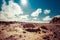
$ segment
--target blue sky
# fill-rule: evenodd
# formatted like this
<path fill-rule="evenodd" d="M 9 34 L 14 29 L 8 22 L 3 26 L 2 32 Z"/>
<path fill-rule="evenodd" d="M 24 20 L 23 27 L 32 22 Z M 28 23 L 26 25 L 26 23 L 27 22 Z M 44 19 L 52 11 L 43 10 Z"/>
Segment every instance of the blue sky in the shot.
<path fill-rule="evenodd" d="M 0 20 L 3 20 L 3 21 L 8 21 L 8 20 L 11 21 L 11 20 L 18 20 L 20 18 L 22 19 L 20 21 L 23 20 L 23 21 L 27 21 L 28 22 L 28 21 L 32 21 L 32 22 L 48 22 L 51 21 L 53 17 L 58 16 L 59 17 L 60 16 L 60 0 L 25 0 L 25 1 L 24 0 L 13 0 L 12 2 L 11 0 L 0 0 L 0 15 L 1 15 L 1 17 Z M 14 10 L 14 11 L 11 11 L 11 10 Z M 8 10 L 10 11 L 8 12 Z M 11 4 L 8 4 L 11 3 Z M 9 6 L 12 5 L 12 6 Z M 12 8 L 12 7 L 14 7 Z M 17 7 L 19 7 L 17 8 Z M 11 2 L 10 1 L 11 1 Z M 17 5 L 17 6 L 16 5 Z M 10 9 L 9 9 L 10 8 Z M 14 9 L 13 8 L 14 8 Z M 9 13 L 10 12 L 10 13 Z M 7 15 L 7 16 L 6 15 Z M 12 16 L 11 16 L 12 15 Z M 24 18 L 25 17 L 25 18 Z"/>

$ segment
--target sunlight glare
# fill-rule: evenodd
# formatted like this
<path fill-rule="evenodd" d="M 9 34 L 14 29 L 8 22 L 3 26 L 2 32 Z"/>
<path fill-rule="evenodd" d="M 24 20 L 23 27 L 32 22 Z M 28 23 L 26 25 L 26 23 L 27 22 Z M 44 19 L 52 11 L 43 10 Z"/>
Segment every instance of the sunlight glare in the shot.
<path fill-rule="evenodd" d="M 21 4 L 23 5 L 27 5 L 27 0 L 21 0 Z"/>

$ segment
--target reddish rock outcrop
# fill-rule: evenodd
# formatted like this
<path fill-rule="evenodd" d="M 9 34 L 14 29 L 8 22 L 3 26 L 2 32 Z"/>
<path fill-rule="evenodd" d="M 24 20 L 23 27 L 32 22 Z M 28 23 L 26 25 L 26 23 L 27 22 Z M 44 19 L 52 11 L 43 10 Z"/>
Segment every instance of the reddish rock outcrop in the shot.
<path fill-rule="evenodd" d="M 55 17 L 49 22 L 52 23 L 60 24 L 60 17 Z"/>
<path fill-rule="evenodd" d="M 35 28 L 35 25 L 30 23 L 26 23 L 28 24 L 24 24 L 23 27 L 26 28 Z"/>

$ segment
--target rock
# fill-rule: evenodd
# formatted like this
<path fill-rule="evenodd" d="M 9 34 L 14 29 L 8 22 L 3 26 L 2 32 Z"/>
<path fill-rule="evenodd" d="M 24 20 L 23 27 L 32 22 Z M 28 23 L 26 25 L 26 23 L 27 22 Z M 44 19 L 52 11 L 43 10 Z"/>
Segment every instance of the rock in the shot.
<path fill-rule="evenodd" d="M 23 28 L 35 28 L 35 25 L 30 23 L 26 24 L 25 25 L 24 23 Z"/>
<path fill-rule="evenodd" d="M 60 17 L 55 17 L 49 22 L 52 23 L 60 24 Z"/>

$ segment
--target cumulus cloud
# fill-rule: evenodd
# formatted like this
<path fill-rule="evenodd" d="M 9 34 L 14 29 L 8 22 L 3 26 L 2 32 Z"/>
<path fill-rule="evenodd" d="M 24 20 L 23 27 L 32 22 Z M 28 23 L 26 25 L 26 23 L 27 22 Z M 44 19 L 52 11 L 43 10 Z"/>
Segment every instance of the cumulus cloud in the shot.
<path fill-rule="evenodd" d="M 53 16 L 56 17 L 60 17 L 60 15 L 55 15 L 57 16 Z"/>
<path fill-rule="evenodd" d="M 19 15 L 19 20 L 24 20 L 22 21 L 29 20 L 28 16 L 29 18 L 29 15 L 21 15 L 20 17 Z"/>
<path fill-rule="evenodd" d="M 42 23 L 47 23 L 48 20 L 51 20 L 50 16 L 45 16 L 47 17 L 43 18 L 43 21 L 39 20 L 38 16 L 41 12 L 42 14 L 42 9 L 40 8 L 39 7 L 36 11 L 32 12 L 31 16 L 34 17 L 30 19 L 29 16 L 30 15 L 25 14 L 27 15 L 24 15 L 22 10 L 20 6 L 16 3 L 15 3 L 11 0 L 9 1 L 9 5 L 6 5 L 6 4 L 5 0 L 3 0 L 2 9 L 2 11 L 0 11 L 0 21 L 18 21 L 25 22 L 29 22 Z M 51 13 L 46 11 L 45 10 L 46 15 L 48 13 Z M 23 15 L 20 15 L 21 14 Z M 16 15 L 17 15 L 17 16 L 16 17 Z"/>
<path fill-rule="evenodd" d="M 33 21 L 28 21 L 26 22 L 35 23 L 50 23 L 48 21 L 44 21 L 38 20 L 40 21 L 31 20 Z"/>
<path fill-rule="evenodd" d="M 37 20 L 36 16 L 34 19 L 33 17 L 33 20 Z"/>
<path fill-rule="evenodd" d="M 17 15 L 23 14 L 23 12 L 20 6 L 16 3 L 15 3 L 11 0 L 9 1 L 9 5 L 6 5 L 6 4 L 5 0 L 3 0 L 2 9 L 2 11 L 0 11 L 0 19 L 3 20 L 1 19 L 8 20 L 9 17 L 11 20 L 16 18 L 14 18 L 16 14 Z"/>
<path fill-rule="evenodd" d="M 36 17 L 41 13 L 42 13 L 42 9 L 40 8 L 38 9 L 31 14 L 31 16 Z"/>
<path fill-rule="evenodd" d="M 4 14 L 1 14 L 0 12 L 0 21 L 7 20 L 7 19 Z"/>
<path fill-rule="evenodd" d="M 47 9 L 45 11 L 44 9 L 44 14 L 48 14 L 52 11 Z"/>
<path fill-rule="evenodd" d="M 47 17 L 43 18 L 43 21 L 49 21 L 53 18 L 50 18 L 50 16 L 45 16 Z"/>

